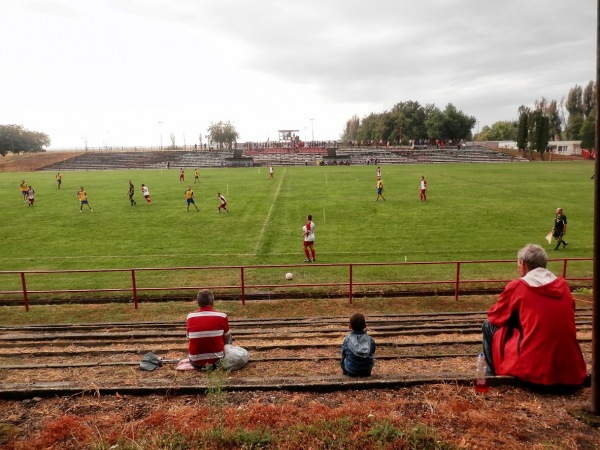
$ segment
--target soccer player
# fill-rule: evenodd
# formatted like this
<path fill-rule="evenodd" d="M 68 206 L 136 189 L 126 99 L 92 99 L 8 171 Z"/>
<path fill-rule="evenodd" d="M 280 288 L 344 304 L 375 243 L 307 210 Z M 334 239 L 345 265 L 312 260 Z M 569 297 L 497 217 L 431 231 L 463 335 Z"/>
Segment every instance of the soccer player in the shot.
<path fill-rule="evenodd" d="M 60 172 L 58 172 L 55 177 L 56 179 L 57 189 L 59 189 L 61 188 L 62 180 L 62 176 Z"/>
<path fill-rule="evenodd" d="M 147 202 L 150 206 L 152 205 L 152 201 L 150 195 L 148 187 L 143 184 L 141 186 L 142 193 Z"/>
<path fill-rule="evenodd" d="M 25 180 L 22 180 L 21 185 L 20 183 L 20 188 L 22 196 L 24 202 L 27 202 L 27 192 L 29 188 L 28 185 Z"/>
<path fill-rule="evenodd" d="M 314 244 L 315 236 L 314 231 L 315 225 L 312 219 L 312 215 L 307 215 L 307 221 L 303 229 L 304 233 L 304 252 L 306 257 L 305 262 L 315 262 L 315 255 Z"/>
<path fill-rule="evenodd" d="M 377 202 L 380 196 L 385 202 L 385 199 L 382 193 L 383 191 L 383 183 L 380 177 L 378 177 L 376 184 L 377 196 L 375 200 Z"/>
<path fill-rule="evenodd" d="M 134 186 L 130 179 L 129 181 L 129 185 L 128 192 L 127 194 L 130 201 L 131 206 L 135 206 L 136 205 L 136 201 L 133 199 L 134 193 Z"/>
<path fill-rule="evenodd" d="M 274 171 L 272 166 L 269 166 L 269 174 L 270 178 L 273 178 L 274 174 Z"/>
<path fill-rule="evenodd" d="M 34 202 L 35 192 L 31 185 L 30 187 L 29 185 L 27 193 L 28 202 L 28 206 L 33 206 Z"/>
<path fill-rule="evenodd" d="M 426 202 L 427 200 L 426 196 L 427 186 L 427 182 L 424 177 L 424 176 L 421 177 L 420 186 L 420 201 L 422 202 Z"/>
<path fill-rule="evenodd" d="M 223 196 L 219 193 L 217 193 L 218 198 L 220 199 L 221 203 L 218 208 L 218 212 L 219 214 L 222 207 L 227 213 L 228 211 L 227 206 L 227 202 L 224 196 Z"/>
<path fill-rule="evenodd" d="M 194 172 L 194 183 L 199 182 L 199 171 L 197 167 Z"/>
<path fill-rule="evenodd" d="M 194 193 L 190 185 L 188 188 L 184 193 L 184 195 L 187 204 L 186 211 L 190 212 L 189 211 L 190 204 L 194 205 L 194 206 L 198 212 L 199 210 L 194 199 Z"/>
<path fill-rule="evenodd" d="M 567 230 L 567 217 L 563 213 L 563 208 L 557 208 L 555 214 L 555 218 L 554 225 L 552 229 L 552 235 L 555 239 L 557 243 L 554 250 L 558 250 L 562 242 L 564 248 L 569 244 L 562 239 Z"/>
<path fill-rule="evenodd" d="M 182 168 L 180 169 L 179 178 L 179 182 L 182 183 L 184 182 L 185 177 L 184 173 L 184 169 Z"/>
<path fill-rule="evenodd" d="M 80 204 L 80 212 L 82 212 L 83 206 L 83 205 L 87 205 L 91 212 L 93 212 L 88 200 L 86 191 L 85 191 L 83 186 L 81 186 L 79 191 L 76 194 L 79 200 Z"/>

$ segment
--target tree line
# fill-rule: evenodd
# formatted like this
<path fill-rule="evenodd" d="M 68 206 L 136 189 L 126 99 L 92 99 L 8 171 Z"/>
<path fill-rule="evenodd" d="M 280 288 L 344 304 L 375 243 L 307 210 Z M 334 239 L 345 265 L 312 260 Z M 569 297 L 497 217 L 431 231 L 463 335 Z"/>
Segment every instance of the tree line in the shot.
<path fill-rule="evenodd" d="M 0 155 L 4 156 L 9 152 L 16 154 L 28 152 L 42 152 L 46 150 L 43 148 L 49 146 L 51 142 L 49 136 L 44 133 L 35 131 L 30 131 L 26 129 L 21 125 L 0 125 Z"/>
<path fill-rule="evenodd" d="M 518 148 L 544 152 L 549 140 L 581 140 L 581 148 L 588 149 L 595 149 L 595 101 L 594 94 L 595 84 L 592 80 L 584 87 L 576 85 L 569 90 L 567 96 L 558 101 L 544 98 L 535 101 L 533 108 L 522 105 L 518 108 L 518 121 L 500 121 L 488 126 L 484 126 L 479 134 L 475 135 L 475 140 L 482 141 L 497 141 L 504 140 L 517 141 Z M 546 137 L 546 144 L 542 146 L 544 137 Z M 543 146 L 543 151 L 537 148 Z"/>
<path fill-rule="evenodd" d="M 360 120 L 356 114 L 347 121 L 341 139 L 342 143 L 359 142 L 367 143 L 376 142 L 387 142 L 406 145 L 411 141 L 427 140 L 458 141 L 472 138 L 471 131 L 476 122 L 476 118 L 460 111 L 451 103 L 442 111 L 433 104 L 423 106 L 417 101 L 407 101 L 398 103 L 389 110 L 381 113 L 372 113 Z"/>

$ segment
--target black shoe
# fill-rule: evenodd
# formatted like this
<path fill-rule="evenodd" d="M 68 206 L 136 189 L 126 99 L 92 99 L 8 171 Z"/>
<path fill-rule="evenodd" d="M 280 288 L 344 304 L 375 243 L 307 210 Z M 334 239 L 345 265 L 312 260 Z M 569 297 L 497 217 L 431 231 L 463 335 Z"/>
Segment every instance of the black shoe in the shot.
<path fill-rule="evenodd" d="M 569 244 L 563 241 L 563 248 L 567 246 Z"/>

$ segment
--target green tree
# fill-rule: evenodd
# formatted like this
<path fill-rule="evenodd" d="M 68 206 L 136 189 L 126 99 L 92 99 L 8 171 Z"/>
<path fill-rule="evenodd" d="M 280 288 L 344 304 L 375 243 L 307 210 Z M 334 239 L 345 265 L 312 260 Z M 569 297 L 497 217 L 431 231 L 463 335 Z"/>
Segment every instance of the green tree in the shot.
<path fill-rule="evenodd" d="M 42 152 L 46 151 L 44 147 L 49 146 L 51 142 L 49 136 L 41 132 L 31 131 L 26 129 L 21 125 L 0 125 L 0 155 L 4 156 L 9 152 L 16 154 L 23 152 Z"/>
<path fill-rule="evenodd" d="M 399 102 L 393 107 L 391 112 L 395 119 L 395 124 L 393 132 L 391 136 L 392 140 L 403 144 L 407 144 L 409 140 L 418 140 L 426 137 L 427 135 L 425 124 L 426 116 L 426 110 L 416 101 Z"/>
<path fill-rule="evenodd" d="M 586 118 L 593 113 L 595 106 L 594 90 L 595 86 L 593 81 L 589 81 L 589 82 L 583 91 L 582 96 L 582 112 Z"/>
<path fill-rule="evenodd" d="M 475 138 L 476 141 L 515 141 L 517 138 L 517 123 L 512 121 L 499 121 L 494 123 L 491 127 L 487 126 L 484 126 L 479 134 Z"/>
<path fill-rule="evenodd" d="M 583 149 L 589 149 L 587 150 L 595 149 L 595 113 L 593 109 L 590 114 L 586 118 L 583 123 L 581 127 L 580 135 L 582 140 L 580 146 Z"/>
<path fill-rule="evenodd" d="M 572 140 L 577 140 L 581 139 L 581 130 L 585 119 L 582 113 L 573 113 L 570 114 L 567 122 L 566 133 L 567 139 Z"/>
<path fill-rule="evenodd" d="M 218 144 L 220 149 L 225 146 L 229 149 L 231 149 L 234 142 L 236 142 L 239 137 L 239 135 L 234 126 L 230 121 L 224 122 L 220 121 L 217 123 L 211 123 L 207 130 L 208 136 L 210 141 Z"/>
<path fill-rule="evenodd" d="M 538 109 L 532 113 L 532 126 L 530 130 L 530 147 L 532 151 L 534 150 L 540 153 L 540 157 L 543 159 L 548 145 L 549 131 L 549 119 L 544 115 L 542 111 Z"/>
<path fill-rule="evenodd" d="M 518 149 L 524 153 L 528 147 L 528 118 L 529 114 L 526 110 L 522 110 L 520 113 L 517 132 L 517 145 Z"/>

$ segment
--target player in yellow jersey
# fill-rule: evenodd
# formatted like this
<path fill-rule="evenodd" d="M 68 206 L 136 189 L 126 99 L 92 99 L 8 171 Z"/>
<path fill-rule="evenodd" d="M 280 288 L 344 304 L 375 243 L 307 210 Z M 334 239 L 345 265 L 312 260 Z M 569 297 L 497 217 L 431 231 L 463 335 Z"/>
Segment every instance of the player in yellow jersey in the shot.
<path fill-rule="evenodd" d="M 28 191 L 29 187 L 25 180 L 22 180 L 21 184 L 20 185 L 20 189 L 23 199 L 24 203 L 28 201 Z"/>
<path fill-rule="evenodd" d="M 381 177 L 378 177 L 376 185 L 377 195 L 377 196 L 375 200 L 376 202 L 379 198 L 380 196 L 385 202 L 385 199 L 383 195 L 383 183 L 381 179 Z"/>
<path fill-rule="evenodd" d="M 186 200 L 187 204 L 187 206 L 186 211 L 190 212 L 189 211 L 190 204 L 194 205 L 194 206 L 198 212 L 199 210 L 195 203 L 194 197 L 194 193 L 190 185 L 188 188 L 184 193 L 184 196 Z"/>
<path fill-rule="evenodd" d="M 87 205 L 92 213 L 93 211 L 88 200 L 86 191 L 85 191 L 83 185 L 78 192 L 76 194 L 79 200 L 80 204 L 80 212 L 82 212 L 83 206 L 83 205 Z"/>
<path fill-rule="evenodd" d="M 60 172 L 58 172 L 55 177 L 56 178 L 57 188 L 59 189 L 61 188 L 62 180 L 62 176 Z"/>

